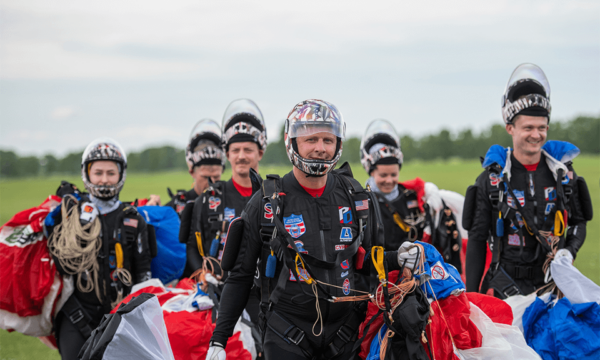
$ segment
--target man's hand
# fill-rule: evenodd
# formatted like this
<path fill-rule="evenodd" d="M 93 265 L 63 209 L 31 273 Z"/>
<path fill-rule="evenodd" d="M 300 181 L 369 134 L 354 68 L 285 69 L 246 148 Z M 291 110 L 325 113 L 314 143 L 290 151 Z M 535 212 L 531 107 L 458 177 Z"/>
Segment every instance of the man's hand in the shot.
<path fill-rule="evenodd" d="M 208 350 L 207 353 L 205 360 L 226 360 L 226 354 L 224 350 L 224 348 L 222 344 L 216 342 L 212 342 L 211 345 Z"/>
<path fill-rule="evenodd" d="M 398 262 L 400 266 L 404 266 L 412 270 L 414 270 L 417 261 L 419 257 L 419 248 L 415 244 L 408 241 L 404 241 L 406 242 L 402 243 L 398 250 Z"/>
<path fill-rule="evenodd" d="M 160 206 L 161 204 L 161 200 L 159 195 L 156 195 L 152 194 L 146 204 L 146 206 Z"/>

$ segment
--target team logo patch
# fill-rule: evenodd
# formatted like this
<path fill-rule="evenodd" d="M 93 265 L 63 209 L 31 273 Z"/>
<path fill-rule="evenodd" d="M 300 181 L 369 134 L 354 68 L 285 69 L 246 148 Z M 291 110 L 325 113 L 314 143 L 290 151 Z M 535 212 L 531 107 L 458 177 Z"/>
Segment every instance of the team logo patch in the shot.
<path fill-rule="evenodd" d="M 288 217 L 283 218 L 286 231 L 294 238 L 297 238 L 304 234 L 306 231 L 305 223 L 304 223 L 302 215 L 295 215 L 293 214 Z"/>
<path fill-rule="evenodd" d="M 221 200 L 220 198 L 211 196 L 209 199 L 209 209 L 212 210 L 216 210 L 219 205 L 221 204 Z"/>
<path fill-rule="evenodd" d="M 225 207 L 224 212 L 224 217 L 226 221 L 230 221 L 234 219 L 235 217 L 235 209 L 231 208 L 229 208 Z"/>
<path fill-rule="evenodd" d="M 265 203 L 264 208 L 264 217 L 267 219 L 272 219 L 273 217 L 273 212 L 272 210 L 271 203 Z"/>
<path fill-rule="evenodd" d="M 119 279 L 118 278 L 116 270 L 114 270 L 110 272 L 110 278 L 111 278 L 113 282 L 115 282 Z"/>
<path fill-rule="evenodd" d="M 554 207 L 555 205 L 555 203 L 547 203 L 545 209 L 545 215 L 549 215 Z"/>
<path fill-rule="evenodd" d="M 138 220 L 137 219 L 133 219 L 125 218 L 123 222 L 125 226 L 129 226 L 132 227 L 137 228 L 138 224 Z"/>
<path fill-rule="evenodd" d="M 343 291 L 344 295 L 349 295 L 350 291 L 350 282 L 348 278 L 346 278 L 343 283 Z"/>
<path fill-rule="evenodd" d="M 109 265 L 110 269 L 115 269 L 116 267 L 116 260 L 115 255 L 110 255 L 109 258 Z"/>
<path fill-rule="evenodd" d="M 352 213 L 350 207 L 339 207 L 338 206 L 340 223 L 347 224 L 352 224 Z"/>
<path fill-rule="evenodd" d="M 573 172 L 571 171 L 569 171 L 564 177 L 561 183 L 564 185 L 569 183 L 570 179 L 574 178 L 573 177 Z"/>
<path fill-rule="evenodd" d="M 355 201 L 355 209 L 358 211 L 364 210 L 368 210 L 368 200 L 363 200 L 361 201 Z"/>
<path fill-rule="evenodd" d="M 304 254 L 308 254 L 308 250 L 307 252 L 304 248 L 304 244 L 303 242 L 298 240 L 299 241 L 294 241 L 295 244 L 299 252 Z"/>
<path fill-rule="evenodd" d="M 520 245 L 520 238 L 518 234 L 509 234 L 508 237 L 508 243 L 509 245 L 518 246 Z"/>
<path fill-rule="evenodd" d="M 409 200 L 411 201 L 407 201 L 407 206 L 409 209 L 416 208 L 418 205 L 418 201 L 416 200 Z"/>
<path fill-rule="evenodd" d="M 443 280 L 447 279 L 449 275 L 448 274 L 443 266 L 439 260 L 431 269 L 432 278 L 436 280 Z"/>
<path fill-rule="evenodd" d="M 520 213 L 517 212 L 515 215 L 516 218 L 520 227 L 523 227 L 524 226 L 524 222 L 522 217 Z"/>
<path fill-rule="evenodd" d="M 351 242 L 352 240 L 352 231 L 350 227 L 343 227 L 341 230 L 340 237 L 340 241 L 345 242 Z"/>
<path fill-rule="evenodd" d="M 525 202 L 524 193 L 523 191 L 515 190 L 514 189 L 514 193 L 522 208 L 523 207 L 525 206 Z M 514 200 L 510 194 L 509 194 L 507 198 L 507 204 L 511 207 L 516 209 L 516 204 Z"/>
<path fill-rule="evenodd" d="M 83 211 L 87 213 L 92 213 L 94 211 L 94 207 L 93 207 L 89 205 L 85 205 L 83 208 Z"/>
<path fill-rule="evenodd" d="M 341 251 L 347 248 L 349 246 L 347 245 L 335 245 L 335 251 Z"/>
<path fill-rule="evenodd" d="M 177 213 L 181 213 L 185 207 L 185 205 L 179 204 L 177 204 L 176 207 L 176 211 Z"/>
<path fill-rule="evenodd" d="M 545 187 L 544 190 L 545 196 L 545 200 L 548 201 L 555 201 L 556 199 L 556 191 L 555 187 Z"/>
<path fill-rule="evenodd" d="M 493 186 L 497 186 L 499 184 L 500 180 L 498 174 L 492 173 L 490 173 L 489 178 L 490 180 L 490 184 Z"/>
<path fill-rule="evenodd" d="M 343 260 L 345 261 L 342 261 L 340 265 L 343 270 L 347 270 L 349 269 L 349 265 L 348 260 Z"/>
<path fill-rule="evenodd" d="M 308 278 L 308 274 L 306 270 L 301 268 L 299 269 L 300 273 L 300 280 L 301 282 L 305 282 L 304 278 Z M 297 281 L 297 280 L 292 271 L 293 270 L 290 270 L 290 274 L 289 281 Z"/>
<path fill-rule="evenodd" d="M 341 273 L 341 277 L 343 278 L 347 276 L 349 272 L 347 271 Z"/>

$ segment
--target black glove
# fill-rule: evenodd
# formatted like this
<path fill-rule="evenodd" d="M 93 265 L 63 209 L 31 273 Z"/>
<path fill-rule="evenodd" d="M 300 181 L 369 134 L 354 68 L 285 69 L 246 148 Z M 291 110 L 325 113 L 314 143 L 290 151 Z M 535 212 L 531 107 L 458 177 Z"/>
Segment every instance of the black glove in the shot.
<path fill-rule="evenodd" d="M 60 197 L 64 197 L 65 195 L 77 193 L 78 194 L 80 193 L 79 190 L 76 185 L 75 185 L 64 180 L 63 180 L 60 185 L 56 192 L 56 195 Z"/>

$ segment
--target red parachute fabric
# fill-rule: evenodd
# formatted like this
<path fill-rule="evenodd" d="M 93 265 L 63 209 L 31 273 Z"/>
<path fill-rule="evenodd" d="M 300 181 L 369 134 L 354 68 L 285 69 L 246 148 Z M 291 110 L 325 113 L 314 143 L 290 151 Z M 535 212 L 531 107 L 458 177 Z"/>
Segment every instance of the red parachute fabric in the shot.
<path fill-rule="evenodd" d="M 452 339 L 457 348 L 462 350 L 481 347 L 482 343 L 482 335 L 476 326 L 470 319 L 470 306 L 469 301 L 464 292 L 458 296 L 451 295 L 444 299 L 433 302 L 431 306 L 434 315 L 430 317 L 431 323 L 427 325 L 426 332 L 429 343 L 436 359 L 459 359 L 454 353 Z"/>
<path fill-rule="evenodd" d="M 460 255 L 461 262 L 463 271 L 461 275 L 462 281 L 466 284 L 466 256 L 467 250 L 468 238 L 462 238 L 462 245 Z M 490 266 L 492 258 L 492 254 L 490 250 L 488 245 L 486 249 L 486 261 L 484 270 L 483 274 L 486 274 Z M 482 283 L 484 277 L 482 277 Z M 465 233 L 461 235 L 466 235 Z M 481 282 L 480 285 L 481 287 Z M 492 294 L 493 296 L 493 291 Z"/>
<path fill-rule="evenodd" d="M 509 304 L 502 300 L 495 297 L 483 294 L 473 292 L 471 293 L 466 293 L 469 302 L 475 305 L 483 311 L 493 322 L 508 325 L 512 325 L 513 321 L 513 314 L 512 309 Z"/>
<path fill-rule="evenodd" d="M 163 311 L 163 315 L 172 351 L 176 360 L 204 360 L 209 346 L 209 342 L 216 325 L 212 323 L 212 310 L 195 312 L 181 311 L 173 312 Z M 113 313 L 123 304 L 127 303 L 134 297 L 144 293 L 151 293 L 156 295 L 161 306 L 167 301 L 182 292 L 172 291 L 165 291 L 162 287 L 148 286 L 133 293 L 128 296 L 110 312 Z M 244 348 L 242 341 L 239 339 L 240 333 L 238 332 L 229 339 L 225 351 L 228 359 L 252 360 L 250 352 Z M 182 290 L 189 290 L 189 282 L 184 282 L 183 286 L 177 286 Z"/>
<path fill-rule="evenodd" d="M 39 206 L 19 212 L 0 228 L 0 282 L 2 286 L 0 293 L 0 309 L 16 314 L 21 317 L 40 315 L 45 298 L 49 293 L 55 277 L 56 268 L 47 248 L 47 240 L 42 233 L 44 219 L 51 209 L 60 203 L 60 197 L 50 196 Z"/>

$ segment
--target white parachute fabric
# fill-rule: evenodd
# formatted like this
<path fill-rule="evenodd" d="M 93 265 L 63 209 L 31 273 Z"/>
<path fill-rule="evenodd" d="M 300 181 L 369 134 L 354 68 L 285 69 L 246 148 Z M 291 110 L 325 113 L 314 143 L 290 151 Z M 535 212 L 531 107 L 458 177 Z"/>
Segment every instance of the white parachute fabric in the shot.
<path fill-rule="evenodd" d="M 556 259 L 551 262 L 551 273 L 555 283 L 567 299 L 573 304 L 578 304 L 592 302 L 600 303 L 600 287 L 581 273 L 573 264 L 573 257 L 569 251 L 566 255 Z"/>
<path fill-rule="evenodd" d="M 470 319 L 477 327 L 482 335 L 482 346 L 478 348 L 474 348 L 465 350 L 456 350 L 459 356 L 465 360 L 491 360 L 495 359 L 499 360 L 518 359 L 530 360 L 540 359 L 539 355 L 531 348 L 527 344 L 521 331 L 516 327 L 503 324 L 494 323 L 482 310 L 472 303 L 470 303 Z"/>
<path fill-rule="evenodd" d="M 447 190 L 441 190 L 434 184 L 430 182 L 425 182 L 425 201 L 434 211 L 434 224 L 439 221 L 440 212 L 443 208 L 443 202 L 452 210 L 456 220 L 458 231 L 460 232 L 461 238 L 466 239 L 468 238 L 468 232 L 462 227 L 462 215 L 464 203 L 464 196 L 455 192 Z"/>
<path fill-rule="evenodd" d="M 246 324 L 241 319 L 246 319 L 247 321 L 251 321 L 250 317 L 245 308 L 242 315 L 234 327 L 234 334 L 240 330 L 240 339 L 243 343 L 243 347 L 251 353 L 252 359 L 256 359 L 257 355 L 255 343 L 254 339 L 252 335 L 252 329 Z"/>
<path fill-rule="evenodd" d="M 157 297 L 153 296 L 130 312 L 123 315 L 120 323 L 114 335 L 112 340 L 108 345 L 103 355 L 102 359 L 134 359 L 171 360 L 175 360 L 170 344 L 165 323 L 163 317 L 163 313 Z"/>

